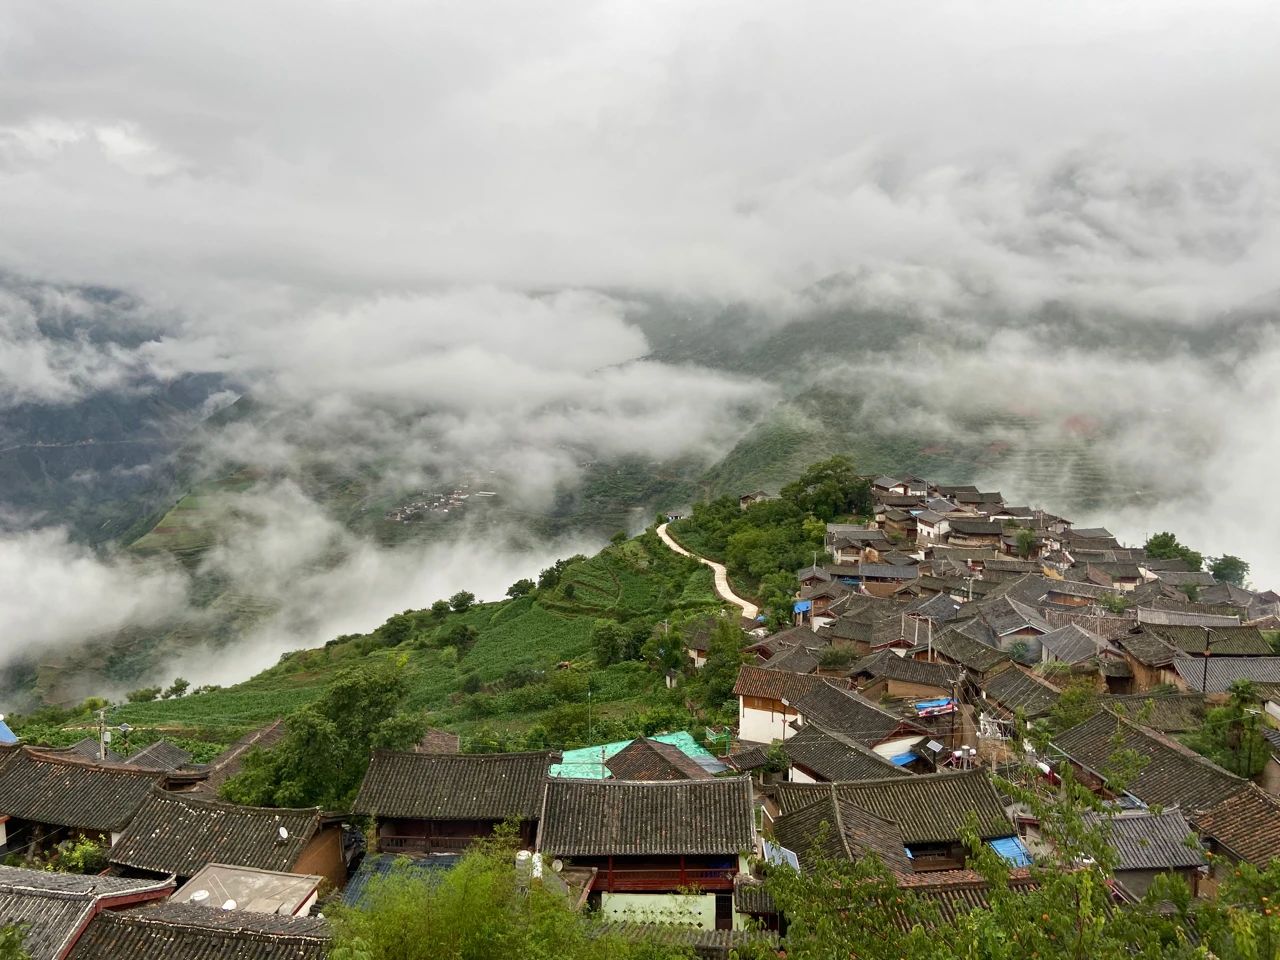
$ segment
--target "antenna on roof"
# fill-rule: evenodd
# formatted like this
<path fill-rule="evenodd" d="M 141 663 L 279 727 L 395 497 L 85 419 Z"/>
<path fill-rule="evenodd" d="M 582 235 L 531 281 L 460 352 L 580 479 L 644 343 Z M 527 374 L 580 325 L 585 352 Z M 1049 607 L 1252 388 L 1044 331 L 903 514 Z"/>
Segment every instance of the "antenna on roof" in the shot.
<path fill-rule="evenodd" d="M 281 841 L 287 841 L 289 838 L 289 834 L 288 829 L 281 825 L 278 830 L 278 834 Z"/>
<path fill-rule="evenodd" d="M 231 911 L 236 910 L 238 905 L 235 899 L 227 899 L 222 905 L 222 910 Z"/>

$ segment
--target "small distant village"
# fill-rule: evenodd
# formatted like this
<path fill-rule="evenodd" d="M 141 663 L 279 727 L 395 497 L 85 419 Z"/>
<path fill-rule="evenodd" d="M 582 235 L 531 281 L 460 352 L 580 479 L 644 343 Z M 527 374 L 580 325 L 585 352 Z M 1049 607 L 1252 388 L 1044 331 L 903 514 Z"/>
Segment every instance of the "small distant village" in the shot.
<path fill-rule="evenodd" d="M 241 957 L 269 960 L 328 956 L 327 903 L 360 905 L 380 878 L 399 868 L 430 877 L 506 824 L 517 832 L 517 867 L 578 911 L 598 913 L 618 931 L 663 929 L 703 957 L 724 958 L 747 942 L 784 949 L 788 919 L 761 879 L 771 868 L 811 872 L 818 857 L 856 863 L 873 855 L 905 887 L 952 918 L 990 902 L 970 836 L 1007 866 L 1010 890 L 1034 888 L 1036 863 L 1052 844 L 1036 812 L 1004 784 L 1081 782 L 1102 802 L 1097 826 L 1116 855 L 1107 895 L 1117 911 L 1145 896 L 1163 874 L 1183 878 L 1194 896 L 1209 897 L 1235 865 L 1265 868 L 1280 855 L 1280 662 L 1270 638 L 1280 626 L 1280 595 L 1221 581 L 1178 558 L 1156 558 L 1112 535 L 969 486 L 935 484 L 913 475 L 873 479 L 874 516 L 864 524 L 828 523 L 824 555 L 798 572 L 790 626 L 770 632 L 755 607 L 725 589 L 738 614 L 710 616 L 683 634 L 686 675 L 705 668 L 716 629 L 726 619 L 744 631 L 746 660 L 736 675 L 737 725 L 711 744 L 683 730 L 574 750 L 466 754 L 452 733 L 436 729 L 412 750 L 375 752 L 351 810 L 248 808 L 219 799 L 219 786 L 242 769 L 248 752 L 280 740 L 283 720 L 253 732 L 208 764 L 163 740 L 124 759 L 99 736 L 63 749 L 24 744 L 0 723 L 0 851 L 15 865 L 35 852 L 85 836 L 106 846 L 106 865 L 80 875 L 11 865 L 0 868 L 0 924 L 23 923 L 34 960 Z M 1234 772 L 1183 743 L 1246 688 L 1264 752 Z M 1109 760 L 1119 749 L 1142 760 L 1121 782 Z M 1087 705 L 1059 730 L 1065 702 Z M 743 510 L 770 497 L 759 490 L 740 498 Z"/>
<path fill-rule="evenodd" d="M 445 518 L 462 514 L 469 505 L 492 500 L 498 497 L 497 491 L 483 488 L 484 481 L 469 479 L 448 490 L 433 491 L 421 490 L 407 498 L 385 513 L 384 518 L 389 521 L 404 524 L 413 524 L 432 518 Z"/>

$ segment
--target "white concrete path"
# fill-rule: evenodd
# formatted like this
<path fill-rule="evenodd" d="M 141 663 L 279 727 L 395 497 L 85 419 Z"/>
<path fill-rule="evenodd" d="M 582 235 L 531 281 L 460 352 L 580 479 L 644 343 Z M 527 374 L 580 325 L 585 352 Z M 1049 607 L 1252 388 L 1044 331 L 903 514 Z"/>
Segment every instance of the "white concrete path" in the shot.
<path fill-rule="evenodd" d="M 721 564 L 701 556 L 694 554 L 680 546 L 667 531 L 667 522 L 657 526 L 656 531 L 661 540 L 672 550 L 681 555 L 695 559 L 713 570 L 716 593 L 728 602 L 739 607 L 744 617 L 754 621 L 760 612 L 758 606 L 736 595 L 730 587 L 726 568 Z"/>

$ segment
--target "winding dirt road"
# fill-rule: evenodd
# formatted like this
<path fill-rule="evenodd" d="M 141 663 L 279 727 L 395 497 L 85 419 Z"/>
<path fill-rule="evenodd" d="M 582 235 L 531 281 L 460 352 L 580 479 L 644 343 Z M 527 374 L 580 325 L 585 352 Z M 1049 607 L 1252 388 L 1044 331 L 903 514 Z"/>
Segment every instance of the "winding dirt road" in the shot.
<path fill-rule="evenodd" d="M 726 568 L 721 564 L 693 553 L 681 547 L 667 531 L 668 523 L 663 523 L 656 528 L 657 535 L 670 549 L 679 554 L 696 560 L 713 569 L 716 592 L 721 598 L 741 609 L 744 617 L 754 621 L 760 612 L 758 606 L 736 595 L 730 587 Z"/>

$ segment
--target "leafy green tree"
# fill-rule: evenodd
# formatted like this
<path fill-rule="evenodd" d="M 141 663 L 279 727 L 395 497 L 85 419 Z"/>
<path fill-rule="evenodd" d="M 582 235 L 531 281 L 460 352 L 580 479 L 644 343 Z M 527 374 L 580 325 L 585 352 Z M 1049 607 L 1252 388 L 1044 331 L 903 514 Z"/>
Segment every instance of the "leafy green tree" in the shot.
<path fill-rule="evenodd" d="M 640 650 L 641 657 L 658 671 L 664 674 L 669 670 L 680 668 L 686 661 L 686 655 L 683 648 L 683 640 L 678 632 L 656 629 L 643 644 Z"/>
<path fill-rule="evenodd" d="M 449 604 L 452 611 L 458 613 L 463 613 L 470 609 L 475 602 L 476 598 L 474 594 L 465 590 L 460 590 L 449 598 Z"/>
<path fill-rule="evenodd" d="M 438 620 L 444 619 L 450 613 L 451 609 L 449 601 L 444 599 L 440 599 L 432 603 L 430 610 L 431 616 Z"/>
<path fill-rule="evenodd" d="M 1240 558 L 1232 555 L 1225 555 L 1215 558 L 1211 558 L 1210 571 L 1216 581 L 1242 587 L 1250 570 L 1250 565 Z"/>
<path fill-rule="evenodd" d="M 479 637 L 479 630 L 474 626 L 462 623 L 456 623 L 437 639 L 437 644 L 442 647 L 451 647 L 463 653 L 472 646 Z"/>
<path fill-rule="evenodd" d="M 166 699 L 182 697 L 190 687 L 190 682 L 178 676 L 164 693 Z"/>
<path fill-rule="evenodd" d="M 603 668 L 626 659 L 630 641 L 630 632 L 612 620 L 597 620 L 591 633 L 591 645 L 598 665 Z"/>
<path fill-rule="evenodd" d="M 1270 748 L 1262 734 L 1262 713 L 1256 686 L 1248 679 L 1233 682 L 1227 704 L 1208 710 L 1204 724 L 1185 739 L 1188 745 L 1230 771 L 1246 778 L 1252 778 L 1261 774 L 1270 756 Z"/>
<path fill-rule="evenodd" d="M 438 872 L 428 881 L 394 868 L 389 877 L 373 880 L 364 909 L 342 908 L 327 910 L 335 930 L 330 960 L 417 960 L 428 955 L 435 960 L 478 960 L 501 957 L 522 960 L 672 960 L 694 957 L 692 952 L 654 940 L 625 939 L 594 927 L 590 917 L 574 911 L 564 894 L 531 877 L 531 869 L 517 864 L 515 845 L 508 830 L 495 841 L 473 846 L 451 870 Z"/>
<path fill-rule="evenodd" d="M 1047 716 L 1034 725 L 1030 739 L 1043 749 L 1054 736 L 1083 722 L 1093 716 L 1100 708 L 1098 692 L 1092 683 L 1087 680 L 1078 680 L 1067 685 Z"/>
<path fill-rule="evenodd" d="M 340 672 L 316 701 L 289 717 L 285 738 L 269 751 L 253 750 L 246 756 L 243 772 L 224 783 L 223 796 L 233 802 L 265 806 L 344 808 L 352 799 L 365 772 L 372 750 L 377 748 L 404 749 L 421 738 L 427 726 L 423 715 L 400 713 L 400 705 L 409 689 L 405 658 L 363 663 Z"/>
<path fill-rule="evenodd" d="M 709 639 L 706 662 L 698 674 L 698 686 L 703 704 L 710 710 L 718 710 L 724 708 L 732 698 L 740 666 L 749 659 L 743 651 L 744 632 L 730 620 L 725 619 L 717 622 Z"/>
<path fill-rule="evenodd" d="M 532 594 L 537 587 L 533 580 L 525 578 L 516 581 L 506 590 L 506 596 L 511 599 L 517 599 Z"/>
<path fill-rule="evenodd" d="M 1163 559 L 1167 560 L 1178 559 L 1183 559 L 1194 572 L 1202 569 L 1204 559 L 1202 554 L 1180 543 L 1174 534 L 1166 531 L 1152 535 L 1147 541 L 1144 548 L 1148 556 L 1154 559 Z"/>
<path fill-rule="evenodd" d="M 407 611 L 390 616 L 378 629 L 377 633 L 388 646 L 396 646 L 411 639 L 415 631 L 415 625 L 413 617 Z"/>
<path fill-rule="evenodd" d="M 0 960 L 31 960 L 31 955 L 24 947 L 23 927 L 16 924 L 0 926 Z"/>
<path fill-rule="evenodd" d="M 160 697 L 162 691 L 162 687 L 154 687 L 142 688 L 126 693 L 126 700 L 131 703 L 137 703 L 153 701 Z"/>
<path fill-rule="evenodd" d="M 1123 614 L 1128 607 L 1128 602 L 1124 596 L 1118 593 L 1106 593 L 1098 598 L 1098 604 L 1110 612 L 1116 614 Z"/>
<path fill-rule="evenodd" d="M 1035 550 L 1037 539 L 1035 532 L 1027 528 L 1019 528 L 1015 534 L 1016 548 L 1019 555 L 1024 558 L 1030 558 Z"/>
<path fill-rule="evenodd" d="M 857 475 L 852 460 L 843 456 L 836 456 L 809 466 L 797 480 L 781 488 L 781 497 L 793 502 L 803 511 L 825 521 L 847 514 L 866 514 L 871 510 L 872 504 L 869 483 Z"/>

